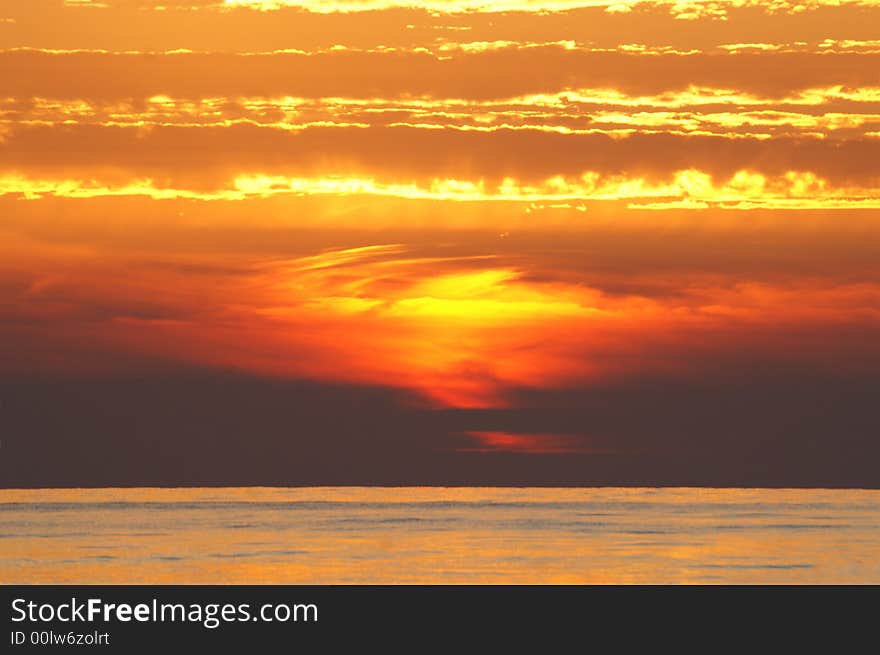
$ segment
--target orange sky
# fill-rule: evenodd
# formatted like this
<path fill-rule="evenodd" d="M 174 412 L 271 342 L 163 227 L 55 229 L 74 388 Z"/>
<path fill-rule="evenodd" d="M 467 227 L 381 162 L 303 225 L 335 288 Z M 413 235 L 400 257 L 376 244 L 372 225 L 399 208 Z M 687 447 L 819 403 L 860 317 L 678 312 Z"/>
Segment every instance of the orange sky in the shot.
<path fill-rule="evenodd" d="M 774 375 L 861 376 L 878 371 L 880 355 L 880 2 L 523 0 L 393 1 L 36 0 L 0 6 L 0 372 L 7 377 L 127 375 L 157 361 L 287 379 L 393 388 L 407 393 L 415 405 L 438 408 L 517 408 L 524 389 L 552 392 L 661 380 L 722 382 L 749 376 L 754 361 Z M 584 452 L 577 436 L 538 429 L 468 430 L 476 451 Z"/>

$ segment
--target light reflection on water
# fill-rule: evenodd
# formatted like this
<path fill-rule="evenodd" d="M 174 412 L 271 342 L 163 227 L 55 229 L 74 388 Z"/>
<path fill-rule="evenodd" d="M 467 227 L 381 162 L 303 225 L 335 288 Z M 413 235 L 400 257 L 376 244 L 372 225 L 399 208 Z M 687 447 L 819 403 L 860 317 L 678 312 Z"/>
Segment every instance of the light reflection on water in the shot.
<path fill-rule="evenodd" d="M 880 490 L 428 488 L 338 488 L 111 489 L 99 490 L 0 490 L 0 583 L 741 583 L 880 583 Z"/>

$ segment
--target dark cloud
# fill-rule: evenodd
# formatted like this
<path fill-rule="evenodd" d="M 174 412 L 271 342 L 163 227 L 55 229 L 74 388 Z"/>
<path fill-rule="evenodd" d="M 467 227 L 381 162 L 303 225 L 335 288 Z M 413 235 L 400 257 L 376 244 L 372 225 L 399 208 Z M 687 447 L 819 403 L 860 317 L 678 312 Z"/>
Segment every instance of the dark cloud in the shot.
<path fill-rule="evenodd" d="M 178 372 L 107 379 L 4 380 L 0 385 L 0 419 L 4 433 L 0 477 L 4 486 L 415 484 L 454 484 L 796 486 L 880 487 L 875 463 L 880 455 L 880 428 L 874 406 L 878 378 L 814 378 L 761 375 L 756 368 L 747 382 L 718 385 L 644 384 L 612 388 L 584 388 L 561 392 L 521 390 L 518 397 L 528 406 L 520 409 L 436 411 L 419 409 L 407 396 L 387 389 L 258 379 L 228 373 Z M 465 452 L 475 444 L 466 431 L 578 434 L 588 448 L 615 452 L 609 455 L 497 453 Z"/>

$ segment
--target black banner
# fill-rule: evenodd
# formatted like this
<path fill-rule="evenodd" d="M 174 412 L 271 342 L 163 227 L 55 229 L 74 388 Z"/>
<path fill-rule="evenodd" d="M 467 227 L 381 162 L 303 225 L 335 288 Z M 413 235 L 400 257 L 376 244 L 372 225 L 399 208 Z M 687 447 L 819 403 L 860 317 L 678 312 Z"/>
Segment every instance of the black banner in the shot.
<path fill-rule="evenodd" d="M 710 629 L 722 641 L 765 638 L 771 634 L 790 640 L 826 634 L 840 646 L 872 626 L 878 587 L 777 587 L 395 586 L 9 586 L 1 588 L 5 621 L 4 652 L 44 649 L 95 649 L 106 652 L 170 651 L 258 648 L 257 652 L 292 652 L 306 646 L 328 653 L 351 643 L 396 645 L 418 653 L 434 645 L 461 645 L 476 637 L 496 644 L 594 644 L 596 639 L 612 639 L 619 645 L 690 640 Z"/>

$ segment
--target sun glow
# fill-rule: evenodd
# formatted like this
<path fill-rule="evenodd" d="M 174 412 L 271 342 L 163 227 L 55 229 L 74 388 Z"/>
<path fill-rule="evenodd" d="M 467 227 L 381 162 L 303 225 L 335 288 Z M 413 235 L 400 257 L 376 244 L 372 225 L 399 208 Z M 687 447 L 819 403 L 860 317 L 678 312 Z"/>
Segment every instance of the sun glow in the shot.
<path fill-rule="evenodd" d="M 645 390 L 690 386 L 696 415 L 703 389 L 731 389 L 732 398 L 781 380 L 790 390 L 808 379 L 841 389 L 871 381 L 880 369 L 880 39 L 880 3 L 873 0 L 413 0 L 73 0 L 7 3 L 0 14 L 0 379 L 137 377 L 181 371 L 276 380 L 329 397 L 381 397 L 391 409 L 371 438 L 415 408 L 429 416 L 481 417 L 431 433 L 447 452 L 590 456 L 617 452 L 613 439 L 630 417 L 614 415 L 595 434 L 586 426 L 494 420 L 520 411 L 554 417 L 557 407 L 581 410 L 602 390 L 622 394 L 624 408 Z M 755 433 L 773 433 L 740 460 L 760 461 L 782 432 L 811 428 L 814 417 L 791 421 L 787 399 L 773 397 L 755 411 Z M 690 423 L 667 427 L 672 440 L 690 431 Z M 643 444 L 655 437 L 652 424 L 642 423 Z M 748 437 L 738 433 L 720 446 L 732 447 Z"/>
<path fill-rule="evenodd" d="M 0 176 L 0 195 L 11 194 L 34 200 L 46 196 L 74 198 L 92 198 L 104 196 L 145 196 L 156 199 L 185 199 L 211 201 L 231 201 L 280 195 L 305 196 L 375 196 L 413 200 L 470 202 L 557 203 L 584 201 L 629 201 L 632 208 L 681 208 L 703 209 L 713 206 L 728 209 L 817 209 L 838 207 L 873 208 L 880 206 L 880 195 L 875 187 L 836 187 L 811 171 L 788 171 L 784 175 L 769 177 L 755 171 L 741 170 L 725 181 L 718 181 L 711 175 L 695 168 L 675 172 L 669 181 L 652 181 L 642 177 L 611 176 L 589 171 L 577 177 L 557 175 L 538 183 L 523 183 L 509 177 L 493 184 L 485 180 L 435 179 L 424 182 L 386 182 L 368 177 L 329 176 L 308 178 L 277 175 L 238 175 L 227 188 L 197 190 L 159 186 L 150 178 L 111 186 L 96 179 L 33 179 L 17 174 Z"/>

